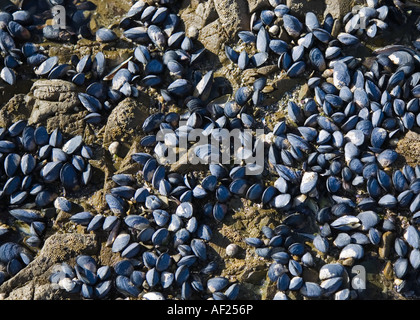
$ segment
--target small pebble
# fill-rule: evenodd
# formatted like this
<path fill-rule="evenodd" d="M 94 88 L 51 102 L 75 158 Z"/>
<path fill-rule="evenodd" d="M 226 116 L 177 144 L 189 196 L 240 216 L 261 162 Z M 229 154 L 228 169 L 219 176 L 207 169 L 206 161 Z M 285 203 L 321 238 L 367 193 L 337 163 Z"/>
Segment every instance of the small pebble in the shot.
<path fill-rule="evenodd" d="M 188 28 L 187 35 L 189 38 L 194 39 L 198 38 L 199 35 L 199 31 L 197 27 L 193 26 L 192 26 Z"/>
<path fill-rule="evenodd" d="M 238 245 L 234 244 L 229 244 L 226 248 L 226 253 L 229 257 L 233 257 L 238 253 L 239 247 Z"/>
<path fill-rule="evenodd" d="M 112 156 L 117 155 L 119 148 L 120 145 L 119 142 L 115 141 L 116 142 L 111 143 L 109 147 L 108 148 L 109 151 Z"/>
<path fill-rule="evenodd" d="M 280 30 L 279 26 L 278 25 L 274 25 L 270 27 L 268 31 L 269 31 L 270 35 L 275 36 L 277 36 L 279 34 Z"/>

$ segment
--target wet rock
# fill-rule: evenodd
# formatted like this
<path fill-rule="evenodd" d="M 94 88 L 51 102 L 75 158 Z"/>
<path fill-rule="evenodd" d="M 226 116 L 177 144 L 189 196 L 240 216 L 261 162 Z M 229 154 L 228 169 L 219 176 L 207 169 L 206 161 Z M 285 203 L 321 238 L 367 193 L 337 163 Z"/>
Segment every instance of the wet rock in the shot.
<path fill-rule="evenodd" d="M 261 287 L 259 286 L 255 286 L 249 283 L 243 282 L 240 287 L 244 289 L 240 291 L 241 297 L 241 299 L 245 300 L 258 299 L 262 299 L 262 296 L 263 292 L 262 291 L 260 295 L 260 291 Z"/>
<path fill-rule="evenodd" d="M 383 270 L 383 273 L 386 279 L 388 280 L 392 280 L 393 278 L 393 267 L 391 261 L 387 261 L 387 262 Z"/>
<path fill-rule="evenodd" d="M 263 285 L 261 287 L 261 299 L 264 300 L 272 300 L 274 296 L 278 290 L 277 288 L 277 284 L 269 281 L 265 281 Z"/>
<path fill-rule="evenodd" d="M 95 13 L 96 14 L 92 15 L 89 27 L 94 31 L 96 31 L 97 26 L 109 25 L 113 22 L 118 23 L 123 15 L 130 9 L 132 5 L 132 1 L 126 0 L 108 0 L 106 1 L 93 1 L 96 6 Z"/>
<path fill-rule="evenodd" d="M 386 259 L 389 257 L 393 243 L 394 243 L 395 234 L 390 231 L 386 231 L 382 236 L 382 239 L 378 251 L 380 258 L 385 259 Z"/>

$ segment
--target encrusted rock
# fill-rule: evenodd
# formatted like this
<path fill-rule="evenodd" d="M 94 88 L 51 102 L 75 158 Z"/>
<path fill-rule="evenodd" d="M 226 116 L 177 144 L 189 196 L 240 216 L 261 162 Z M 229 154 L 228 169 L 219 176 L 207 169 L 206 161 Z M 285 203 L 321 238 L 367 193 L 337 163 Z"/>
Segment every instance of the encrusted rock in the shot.
<path fill-rule="evenodd" d="M 220 21 L 222 27 L 230 38 L 234 36 L 238 30 L 248 30 L 250 23 L 250 16 L 248 13 L 248 5 L 246 0 L 214 0 L 215 8 L 219 17 Z"/>
<path fill-rule="evenodd" d="M 54 79 L 55 80 L 40 80 L 36 81 L 26 99 L 28 105 L 33 106 L 31 114 L 28 120 L 28 124 L 39 124 L 54 116 L 61 114 L 74 113 L 82 110 L 81 108 L 81 104 L 77 96 L 77 87 L 72 83 L 67 81 Z"/>
<path fill-rule="evenodd" d="M 147 106 L 150 105 L 147 100 L 126 98 L 117 105 L 112 111 L 108 118 L 104 133 L 103 146 L 107 150 L 110 144 L 116 141 L 120 142 L 120 148 L 123 148 L 125 144 L 128 149 L 131 145 L 131 138 L 139 133 L 142 134 L 141 128 L 144 121 L 148 115 L 148 111 Z"/>
<path fill-rule="evenodd" d="M 227 39 L 223 31 L 220 20 L 219 18 L 211 23 L 202 28 L 199 34 L 198 40 L 203 44 L 206 49 L 213 53 L 218 55 L 224 48 L 223 44 L 225 43 Z"/>
<path fill-rule="evenodd" d="M 39 288 L 39 284 L 47 283 L 50 275 L 50 269 L 57 263 L 69 260 L 76 257 L 81 254 L 95 254 L 99 249 L 99 244 L 97 240 L 97 236 L 93 234 L 86 235 L 73 233 L 74 234 L 62 234 L 56 233 L 47 239 L 42 249 L 39 254 L 27 267 L 23 269 L 16 275 L 5 282 L 0 287 L 0 293 L 5 293 L 7 299 L 39 299 L 44 299 L 51 298 L 51 289 Z"/>
<path fill-rule="evenodd" d="M 1 108 L 0 113 L 0 127 L 8 127 L 14 122 L 25 119 L 30 115 L 31 109 L 27 105 L 25 101 L 25 95 L 21 94 L 13 96 L 13 98 L 9 100 L 5 106 Z"/>
<path fill-rule="evenodd" d="M 205 26 L 217 19 L 218 17 L 213 1 L 207 1 L 203 2 L 196 3 L 190 1 L 188 6 L 181 14 L 181 19 L 185 22 L 186 28 L 187 36 L 196 38 L 197 34 L 191 34 L 191 30 L 195 29 L 199 31 Z"/>
<path fill-rule="evenodd" d="M 364 1 L 360 0 L 339 0 L 341 1 L 333 0 L 325 0 L 326 9 L 325 10 L 325 14 L 329 13 L 336 19 L 341 19 L 346 13 L 351 12 L 352 7 L 358 4 L 364 3 Z M 314 1 L 309 1 L 312 2 Z"/>
<path fill-rule="evenodd" d="M 268 0 L 247 0 L 248 4 L 249 12 L 252 13 L 260 10 L 267 9 L 271 10 L 273 9 Z"/>
<path fill-rule="evenodd" d="M 306 12 L 312 12 L 316 14 L 320 20 L 321 21 L 322 21 L 324 10 L 325 12 L 327 0 L 287 0 L 286 5 L 290 8 L 294 15 L 300 18 L 304 18 Z M 332 0 L 332 2 L 336 3 L 342 1 Z"/>
<path fill-rule="evenodd" d="M 408 165 L 413 166 L 417 165 L 419 163 L 420 153 L 420 134 L 416 132 L 412 131 L 408 131 L 404 138 L 400 139 L 397 144 L 395 151 L 399 154 L 404 155 L 405 160 Z M 399 163 L 395 163 L 395 165 L 399 165 Z"/>

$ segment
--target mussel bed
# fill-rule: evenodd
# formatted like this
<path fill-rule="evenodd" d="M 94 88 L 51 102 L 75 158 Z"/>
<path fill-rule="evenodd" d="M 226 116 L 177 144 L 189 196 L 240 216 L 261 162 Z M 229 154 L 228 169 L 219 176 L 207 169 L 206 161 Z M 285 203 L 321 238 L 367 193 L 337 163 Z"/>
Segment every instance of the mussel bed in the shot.
<path fill-rule="evenodd" d="M 325 1 L 313 1 L 313 7 L 299 11 L 294 1 L 271 0 L 243 9 L 244 1 L 211 1 L 200 3 L 173 0 L 147 1 L 46 1 L 0 4 L 0 49 L 4 61 L 0 74 L 0 187 L 0 292 L 3 299 L 21 299 L 14 290 L 25 285 L 30 268 L 42 270 L 33 280 L 35 286 L 49 284 L 48 299 L 212 299 L 216 300 L 295 299 L 415 299 L 419 297 L 420 239 L 420 167 L 419 160 L 420 92 L 420 5 L 380 0 L 361 1 L 343 15 L 318 9 Z M 242 143 L 252 142 L 252 154 L 236 153 L 233 143 L 221 151 L 211 144 L 200 145 L 184 139 L 201 129 L 205 137 L 221 138 L 222 132 L 253 132 L 239 137 Z M 58 7 L 64 9 L 66 23 L 62 26 L 54 15 Z M 180 161 L 192 156 L 202 161 L 197 164 Z M 207 159 L 216 153 L 219 162 L 208 164 Z M 169 152 L 176 152 L 176 161 L 167 161 Z M 221 163 L 223 153 L 229 152 L 229 160 Z M 50 264 L 41 266 L 46 255 Z M 264 148 L 258 155 L 257 143 Z M 249 162 L 255 157 L 263 163 Z"/>

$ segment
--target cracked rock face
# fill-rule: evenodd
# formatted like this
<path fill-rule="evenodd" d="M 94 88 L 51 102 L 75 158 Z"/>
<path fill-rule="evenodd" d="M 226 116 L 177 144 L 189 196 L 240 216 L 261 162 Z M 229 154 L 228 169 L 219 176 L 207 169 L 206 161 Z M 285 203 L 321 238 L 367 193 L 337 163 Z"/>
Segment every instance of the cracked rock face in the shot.
<path fill-rule="evenodd" d="M 31 114 L 28 121 L 29 124 L 35 124 L 42 123 L 52 117 L 62 114 L 73 113 L 81 110 L 81 104 L 77 96 L 77 86 L 70 82 L 61 80 L 38 80 L 33 86 L 27 97 L 27 102 L 29 105 L 33 105 Z"/>

